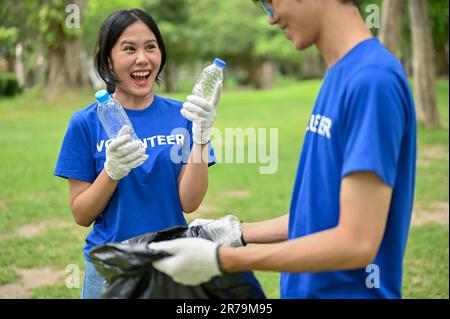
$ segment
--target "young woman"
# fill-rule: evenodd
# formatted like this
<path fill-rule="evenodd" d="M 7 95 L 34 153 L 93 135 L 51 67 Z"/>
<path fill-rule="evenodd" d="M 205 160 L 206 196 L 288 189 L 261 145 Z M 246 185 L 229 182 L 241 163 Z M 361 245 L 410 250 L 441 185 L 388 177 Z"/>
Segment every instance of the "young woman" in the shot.
<path fill-rule="evenodd" d="M 107 90 L 123 105 L 140 141 L 134 144 L 126 127 L 121 130 L 121 135 L 110 141 L 98 118 L 96 103 L 74 113 L 64 138 L 54 175 L 69 179 L 70 206 L 75 220 L 79 225 L 87 227 L 94 223 L 92 230 L 87 236 L 84 251 L 86 266 L 81 298 L 97 298 L 101 296 L 104 281 L 94 268 L 89 257 L 90 248 L 105 243 L 122 241 L 144 233 L 160 230 L 171 226 L 187 224 L 182 213 L 195 211 L 203 200 L 208 184 L 208 166 L 214 163 L 214 155 L 209 143 L 210 130 L 215 118 L 215 109 L 221 90 L 212 106 L 199 98 L 189 97 L 182 112 L 186 118 L 179 114 L 184 106 L 181 102 L 160 97 L 152 92 L 166 61 L 166 52 L 161 34 L 153 19 L 141 9 L 116 11 L 105 20 L 100 30 L 95 59 L 96 70 L 107 85 Z M 142 165 L 136 165 L 144 160 Z"/>

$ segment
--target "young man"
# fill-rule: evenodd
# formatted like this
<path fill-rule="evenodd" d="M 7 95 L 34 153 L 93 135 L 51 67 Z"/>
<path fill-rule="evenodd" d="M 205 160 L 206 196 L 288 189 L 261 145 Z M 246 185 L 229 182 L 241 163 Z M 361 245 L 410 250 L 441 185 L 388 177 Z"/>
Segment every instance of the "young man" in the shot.
<path fill-rule="evenodd" d="M 220 233 L 214 237 L 214 242 L 198 239 L 182 239 L 151 244 L 151 248 L 168 252 L 173 255 L 154 263 L 154 267 L 171 276 L 174 280 L 187 285 L 197 285 L 225 272 L 248 270 L 268 270 L 281 272 L 281 298 L 401 298 L 402 264 L 409 228 L 413 202 L 416 150 L 416 122 L 413 102 L 406 76 L 399 61 L 384 48 L 377 39 L 372 37 L 357 8 L 357 1 L 333 0 L 271 0 L 258 2 L 270 16 L 269 23 L 276 24 L 285 31 L 288 39 L 301 51 L 315 44 L 326 61 L 328 68 L 308 125 L 297 173 L 289 214 L 270 220 L 254 223 L 226 222 L 220 227 L 216 221 L 210 223 L 222 228 Z M 241 234 L 245 242 L 260 244 L 236 248 L 217 244 L 239 241 Z"/>

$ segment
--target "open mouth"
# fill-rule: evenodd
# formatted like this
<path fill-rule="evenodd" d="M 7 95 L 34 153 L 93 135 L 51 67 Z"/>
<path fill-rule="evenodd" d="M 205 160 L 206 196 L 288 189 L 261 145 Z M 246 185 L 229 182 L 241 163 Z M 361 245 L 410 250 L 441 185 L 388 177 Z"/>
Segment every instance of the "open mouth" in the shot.
<path fill-rule="evenodd" d="M 148 71 L 140 71 L 134 72 L 130 74 L 131 77 L 137 85 L 142 86 L 146 85 L 148 81 L 148 79 L 151 74 L 151 72 L 147 70 Z"/>

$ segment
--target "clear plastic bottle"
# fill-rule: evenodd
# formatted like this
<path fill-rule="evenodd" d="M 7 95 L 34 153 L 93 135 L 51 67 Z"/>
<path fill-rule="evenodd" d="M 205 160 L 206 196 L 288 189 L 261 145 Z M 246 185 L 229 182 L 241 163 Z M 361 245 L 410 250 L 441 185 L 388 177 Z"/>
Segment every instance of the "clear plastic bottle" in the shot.
<path fill-rule="evenodd" d="M 193 88 L 192 94 L 203 98 L 210 103 L 212 103 L 216 92 L 217 83 L 223 83 L 223 70 L 226 66 L 226 64 L 223 60 L 216 58 L 211 65 L 207 66 L 202 72 Z"/>
<path fill-rule="evenodd" d="M 129 125 L 131 130 L 130 132 L 132 140 L 139 140 L 133 129 L 132 125 L 124 109 L 120 103 L 116 100 L 111 97 L 107 90 L 100 90 L 96 92 L 95 96 L 98 102 L 97 113 L 101 122 L 103 127 L 107 133 L 110 138 L 115 138 L 118 134 L 121 128 L 125 125 Z"/>

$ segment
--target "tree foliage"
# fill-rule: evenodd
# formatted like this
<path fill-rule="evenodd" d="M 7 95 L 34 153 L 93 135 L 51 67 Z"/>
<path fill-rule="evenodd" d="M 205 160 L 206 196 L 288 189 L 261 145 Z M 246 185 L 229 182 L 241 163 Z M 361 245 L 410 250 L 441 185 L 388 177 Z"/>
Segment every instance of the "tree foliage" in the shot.
<path fill-rule="evenodd" d="M 89 57 L 93 56 L 100 26 L 107 16 L 119 9 L 140 8 L 152 14 L 162 33 L 166 44 L 169 62 L 176 63 L 176 70 L 196 67 L 215 57 L 221 57 L 229 63 L 228 70 L 236 74 L 247 74 L 248 76 L 264 63 L 270 61 L 281 67 L 283 71 L 287 69 L 298 69 L 301 64 L 310 64 L 312 56 L 319 54 L 315 49 L 299 54 L 291 43 L 287 41 L 284 32 L 277 27 L 267 25 L 267 19 L 251 1 L 235 0 L 218 1 L 212 0 L 35 0 L 16 1 L 12 0 L 0 0 L 0 57 L 13 56 L 13 49 L 18 42 L 23 43 L 25 60 L 40 54 L 44 54 L 45 60 L 49 60 L 45 52 L 60 50 L 66 41 L 81 38 Z M 430 17 L 437 68 L 442 73 L 448 73 L 448 0 L 434 0 L 429 2 L 430 8 Z M 412 47 L 409 18 L 406 13 L 402 20 L 402 33 L 399 42 L 401 58 L 407 68 L 410 64 Z M 82 12 L 81 29 L 65 28 L 66 12 L 65 8 L 71 2 L 86 1 L 86 9 Z M 382 0 L 362 0 L 360 10 L 364 19 L 371 13 L 366 11 L 367 5 L 377 5 L 381 8 Z M 374 28 L 372 33 L 377 34 L 378 29 Z"/>

